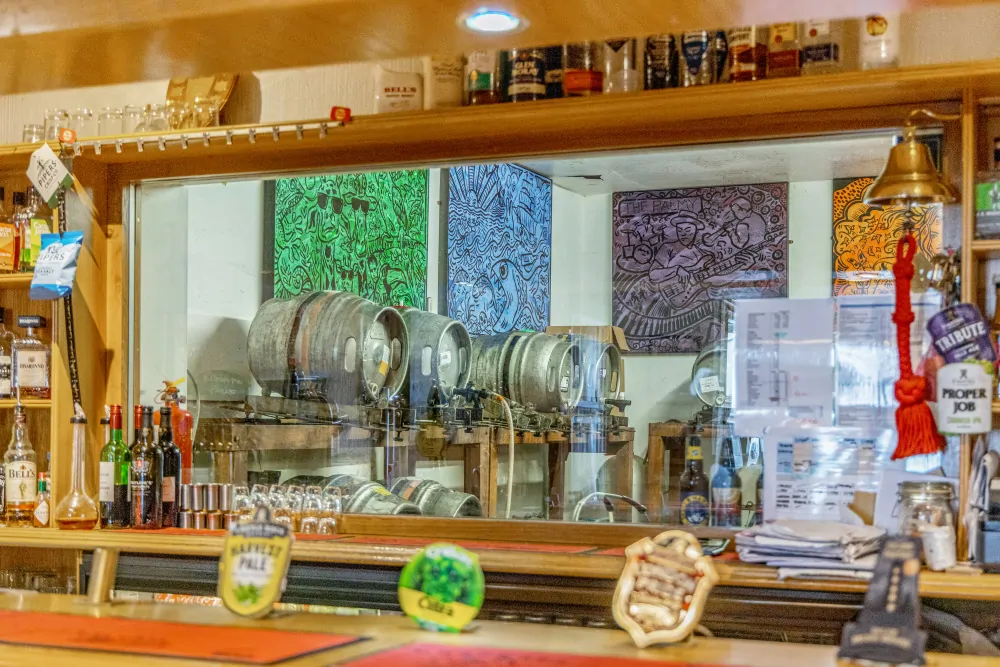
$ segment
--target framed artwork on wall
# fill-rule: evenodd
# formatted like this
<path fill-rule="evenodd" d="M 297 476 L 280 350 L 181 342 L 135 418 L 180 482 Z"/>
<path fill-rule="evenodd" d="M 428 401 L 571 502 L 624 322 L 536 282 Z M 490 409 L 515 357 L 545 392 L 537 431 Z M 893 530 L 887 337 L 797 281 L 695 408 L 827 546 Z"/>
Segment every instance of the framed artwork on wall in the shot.
<path fill-rule="evenodd" d="M 892 268 L 896 255 L 896 245 L 902 233 L 902 224 L 907 215 L 906 207 L 888 206 L 869 206 L 862 199 L 875 178 L 835 179 L 833 194 L 833 245 L 834 265 L 833 296 L 894 294 L 894 280 Z M 915 262 L 914 292 L 926 290 L 932 256 L 943 252 L 943 238 L 942 205 L 913 206 L 909 213 L 914 229 L 918 250 Z"/>
<path fill-rule="evenodd" d="M 613 323 L 623 329 L 632 353 L 697 353 L 720 340 L 724 334 L 725 300 L 782 297 L 787 289 L 788 183 L 763 184 L 614 193 L 612 200 L 612 276 L 613 280 L 612 303 Z"/>
<path fill-rule="evenodd" d="M 315 290 L 334 290 L 349 291 L 385 306 L 405 305 L 423 308 L 426 302 L 427 280 L 428 174 L 425 169 L 302 177 L 273 180 L 273 193 L 265 193 L 266 200 L 273 200 L 274 226 L 273 248 L 274 297 L 286 298 Z"/>
<path fill-rule="evenodd" d="M 460 167 L 448 170 L 447 242 L 448 286 L 448 316 L 461 321 L 473 336 L 524 330 L 542 331 L 549 324 L 551 285 L 552 181 L 514 163 Z"/>

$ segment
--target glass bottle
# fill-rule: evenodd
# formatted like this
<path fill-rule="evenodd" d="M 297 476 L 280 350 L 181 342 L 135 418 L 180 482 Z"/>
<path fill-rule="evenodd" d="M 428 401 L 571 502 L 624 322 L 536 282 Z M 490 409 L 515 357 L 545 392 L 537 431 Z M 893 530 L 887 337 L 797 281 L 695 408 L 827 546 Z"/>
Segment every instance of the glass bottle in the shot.
<path fill-rule="evenodd" d="M 757 26 L 744 26 L 728 31 L 730 76 L 730 81 L 735 82 L 751 81 L 766 78 L 767 56 L 768 51 L 767 42 L 767 29 Z"/>
<path fill-rule="evenodd" d="M 26 421 L 26 412 L 23 406 L 19 405 L 14 408 L 14 423 L 11 440 L 4 456 L 5 480 L 5 517 L 8 526 L 32 526 L 34 505 L 37 493 L 36 454 L 29 439 Z"/>
<path fill-rule="evenodd" d="M 535 101 L 546 97 L 546 82 L 545 73 L 546 55 L 544 50 L 539 48 L 515 48 L 510 51 L 508 67 L 510 71 L 507 77 L 508 85 L 508 95 L 511 102 Z"/>
<path fill-rule="evenodd" d="M 710 84 L 714 82 L 716 72 L 711 52 L 712 40 L 712 35 L 708 30 L 684 32 L 681 37 L 681 64 L 683 68 L 683 86 L 687 87 Z"/>
<path fill-rule="evenodd" d="M 545 73 L 546 97 L 550 99 L 562 98 L 564 96 L 563 83 L 563 48 L 561 45 L 544 47 L 545 57 Z"/>
<path fill-rule="evenodd" d="M 861 66 L 863 70 L 897 67 L 899 63 L 900 37 L 900 14 L 884 14 L 882 15 L 870 15 L 861 20 L 860 31 L 860 44 Z"/>
<path fill-rule="evenodd" d="M 11 222 L 14 226 L 17 232 L 17 239 L 16 266 L 15 271 L 20 272 L 25 271 L 25 264 L 30 254 L 30 225 L 28 220 L 25 216 L 25 193 L 18 191 L 13 193 L 12 198 L 12 207 Z"/>
<path fill-rule="evenodd" d="M 685 525 L 704 526 L 709 525 L 709 480 L 703 469 L 703 458 L 701 440 L 699 436 L 690 436 L 687 443 L 685 461 L 685 469 L 681 476 L 679 486 L 681 505 L 681 523 Z"/>
<path fill-rule="evenodd" d="M 712 43 L 712 58 L 714 69 L 714 83 L 721 83 L 728 82 L 729 78 L 728 63 L 728 56 L 729 50 L 727 33 L 723 30 L 718 30 L 715 33 Z"/>
<path fill-rule="evenodd" d="M 50 389 L 51 347 L 37 337 L 36 330 L 45 328 L 46 322 L 44 317 L 36 315 L 18 316 L 18 327 L 28 329 L 23 338 L 15 339 L 12 346 L 13 386 L 19 399 L 31 398 L 40 399 L 50 399 Z"/>
<path fill-rule="evenodd" d="M 7 211 L 5 204 L 5 193 L 4 188 L 0 186 L 0 273 L 13 273 L 19 271 L 20 253 L 20 231 Z"/>
<path fill-rule="evenodd" d="M 465 68 L 466 102 L 469 105 L 495 104 L 500 102 L 497 51 L 476 51 L 467 54 Z"/>
<path fill-rule="evenodd" d="M 737 445 L 730 440 L 723 443 L 718 470 L 711 480 L 711 491 L 712 525 L 719 527 L 731 527 L 738 528 L 741 524 L 741 496 L 740 483 L 735 471 L 735 466 L 732 447 Z"/>
<path fill-rule="evenodd" d="M 53 226 L 53 218 L 51 210 L 41 199 L 40 195 L 34 187 L 29 186 L 26 192 L 25 218 L 29 227 L 30 235 L 27 246 L 28 251 L 27 256 L 22 251 L 22 258 L 26 256 L 29 264 L 29 267 L 22 267 L 22 271 L 33 271 L 38 258 L 41 252 L 41 235 L 52 232 Z"/>
<path fill-rule="evenodd" d="M 5 316 L 6 312 L 4 308 L 0 308 L 0 399 L 8 399 L 12 397 L 13 393 L 13 376 L 12 353 L 12 345 L 14 338 L 13 334 L 5 328 Z"/>
<path fill-rule="evenodd" d="M 49 526 L 50 512 L 50 499 L 47 474 L 44 472 L 38 472 L 38 487 L 33 514 L 33 521 L 32 525 L 37 528 L 44 528 Z"/>
<path fill-rule="evenodd" d="M 603 93 L 603 42 L 586 41 L 577 43 L 565 44 L 563 48 L 563 83 L 565 96 L 569 97 L 593 95 Z"/>
<path fill-rule="evenodd" d="M 797 23 L 781 23 L 771 25 L 769 32 L 767 63 L 767 78 L 774 78 L 799 76 L 801 72 L 801 47 L 799 39 L 799 28 Z"/>
<path fill-rule="evenodd" d="M 174 442 L 172 426 L 172 409 L 168 406 L 160 407 L 160 424 L 158 445 L 162 452 L 163 460 L 163 476 L 161 496 L 163 519 L 163 527 L 179 527 L 179 507 L 181 476 L 181 450 Z"/>
<path fill-rule="evenodd" d="M 845 70 L 845 59 L 847 55 L 845 48 L 846 42 L 844 38 L 846 22 L 842 21 L 808 21 L 802 24 L 800 31 L 800 38 L 802 47 L 801 62 L 802 75 L 840 72 Z"/>
<path fill-rule="evenodd" d="M 121 405 L 111 405 L 110 410 L 110 434 L 107 442 L 100 452 L 99 498 L 101 507 L 101 528 L 124 528 L 130 526 L 131 516 L 131 501 L 129 478 L 130 471 L 131 453 L 123 438 L 123 414 Z"/>
<path fill-rule="evenodd" d="M 675 88 L 678 84 L 678 54 L 675 36 L 670 34 L 647 36 L 644 53 L 645 76 L 644 89 L 649 90 Z"/>
<path fill-rule="evenodd" d="M 86 430 L 86 418 L 80 415 L 76 415 L 70 419 L 73 429 L 73 451 L 71 485 L 70 491 L 57 505 L 55 511 L 55 523 L 60 530 L 91 530 L 99 524 L 99 510 L 97 505 L 85 491 Z"/>
<path fill-rule="evenodd" d="M 605 41 L 603 50 L 604 82 L 604 93 L 621 93 L 634 92 L 639 89 L 639 80 L 637 66 L 637 44 L 634 38 Z"/>
<path fill-rule="evenodd" d="M 139 435 L 131 448 L 130 481 L 132 500 L 132 527 L 138 529 L 162 529 L 162 502 L 161 498 L 162 486 L 163 455 L 153 438 L 153 408 L 148 406 L 143 406 Z"/>

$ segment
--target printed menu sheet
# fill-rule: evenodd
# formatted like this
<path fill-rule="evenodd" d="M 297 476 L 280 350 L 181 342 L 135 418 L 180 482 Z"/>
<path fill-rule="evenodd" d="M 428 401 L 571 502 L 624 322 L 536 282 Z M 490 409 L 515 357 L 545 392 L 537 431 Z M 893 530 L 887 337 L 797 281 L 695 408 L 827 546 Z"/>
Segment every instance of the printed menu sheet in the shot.
<path fill-rule="evenodd" d="M 829 426 L 833 424 L 834 371 L 834 299 L 783 299 L 737 300 L 735 307 L 735 348 L 736 352 L 734 400 L 734 423 L 736 435 L 755 436 L 762 434 L 765 428 L 792 422 Z"/>
<path fill-rule="evenodd" d="M 895 440 L 891 430 L 874 431 L 869 429 L 803 427 L 771 430 L 764 436 L 764 520 L 787 519 L 839 521 L 851 518 L 847 506 L 853 502 L 855 491 L 875 493 L 878 489 L 883 469 L 902 466 L 902 462 L 890 462 Z"/>

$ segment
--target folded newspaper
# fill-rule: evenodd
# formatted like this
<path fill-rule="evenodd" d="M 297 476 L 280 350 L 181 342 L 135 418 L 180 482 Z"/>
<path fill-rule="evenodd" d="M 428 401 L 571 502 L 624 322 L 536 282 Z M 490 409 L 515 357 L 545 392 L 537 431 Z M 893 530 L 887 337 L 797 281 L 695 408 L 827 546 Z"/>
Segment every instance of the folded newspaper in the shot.
<path fill-rule="evenodd" d="M 886 532 L 878 527 L 849 525 L 835 522 L 780 520 L 741 531 L 736 537 L 737 552 L 742 561 L 752 563 L 763 563 L 771 567 L 788 568 L 799 568 L 811 571 L 822 570 L 836 571 L 835 576 L 848 576 L 846 570 L 864 571 L 874 569 L 875 555 Z"/>

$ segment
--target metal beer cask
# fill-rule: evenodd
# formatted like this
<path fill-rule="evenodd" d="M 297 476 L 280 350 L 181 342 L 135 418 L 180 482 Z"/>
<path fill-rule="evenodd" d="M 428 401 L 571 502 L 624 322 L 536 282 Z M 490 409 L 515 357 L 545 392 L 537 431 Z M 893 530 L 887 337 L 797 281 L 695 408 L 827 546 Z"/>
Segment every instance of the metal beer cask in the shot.
<path fill-rule="evenodd" d="M 312 387 L 329 401 L 346 404 L 374 402 L 387 393 L 391 396 L 397 394 L 404 379 L 408 361 L 408 343 L 405 325 L 395 309 L 380 306 L 351 293 L 329 291 L 308 293 L 289 300 L 271 299 L 260 307 L 251 325 L 248 337 L 248 360 L 252 374 L 265 391 L 289 397 L 292 372 L 299 387 Z"/>
<path fill-rule="evenodd" d="M 469 381 L 472 342 L 467 330 L 462 323 L 447 317 L 413 308 L 399 308 L 399 312 L 406 326 L 410 344 L 408 372 L 401 386 L 401 394 L 407 398 L 410 406 L 427 404 L 434 386 L 439 387 L 444 397 L 451 397 L 455 388 L 464 387 Z"/>
<path fill-rule="evenodd" d="M 571 339 L 576 342 L 581 351 L 584 382 L 582 401 L 597 403 L 602 400 L 615 399 L 620 391 L 622 363 L 621 353 L 615 345 L 601 342 L 595 339 L 581 336 L 576 336 Z"/>
<path fill-rule="evenodd" d="M 343 500 L 343 510 L 347 513 L 354 513 L 388 515 L 421 515 L 421 510 L 416 504 L 405 500 L 387 490 L 382 484 L 352 475 L 344 474 L 333 476 L 325 488 L 336 487 L 341 489 Z"/>
<path fill-rule="evenodd" d="M 482 506 L 478 498 L 473 495 L 449 489 L 437 481 L 415 477 L 404 477 L 398 479 L 392 486 L 391 491 L 400 497 L 418 505 L 424 516 L 455 517 L 482 517 Z"/>

